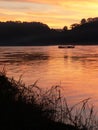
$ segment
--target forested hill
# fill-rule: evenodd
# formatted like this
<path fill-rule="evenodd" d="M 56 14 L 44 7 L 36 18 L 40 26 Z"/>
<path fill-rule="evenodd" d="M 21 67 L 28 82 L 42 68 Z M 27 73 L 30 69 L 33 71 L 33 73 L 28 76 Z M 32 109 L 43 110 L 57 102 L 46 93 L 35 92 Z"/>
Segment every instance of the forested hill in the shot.
<path fill-rule="evenodd" d="M 61 29 L 51 29 L 48 25 L 38 22 L 24 22 L 16 21 L 0 22 L 0 45 L 27 45 L 47 45 L 64 44 L 72 43 L 75 44 L 98 44 L 98 20 L 97 16 L 96 18 L 89 18 L 86 20 L 87 19 L 82 19 L 79 24 L 75 23 L 71 25 L 71 29 L 69 31 L 66 25 Z"/>
<path fill-rule="evenodd" d="M 92 44 L 98 44 L 98 19 L 93 20 L 93 19 L 89 21 L 81 24 L 79 25 L 80 24 L 73 25 L 71 32 L 71 34 L 74 38 L 75 41 L 75 38 L 77 42 L 81 42 L 83 44 L 87 44 L 85 43 Z"/>

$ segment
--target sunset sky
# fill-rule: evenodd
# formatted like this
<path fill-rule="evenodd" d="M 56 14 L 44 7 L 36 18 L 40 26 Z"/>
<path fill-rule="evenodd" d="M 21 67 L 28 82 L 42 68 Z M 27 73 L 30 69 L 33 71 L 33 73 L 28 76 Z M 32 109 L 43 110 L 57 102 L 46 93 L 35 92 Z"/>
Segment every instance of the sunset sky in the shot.
<path fill-rule="evenodd" d="M 98 15 L 98 0 L 0 0 L 0 21 L 10 21 L 8 20 L 16 21 L 20 20 L 21 21 L 31 21 L 29 22 L 33 21 L 42 22 L 49 25 L 49 27 L 54 28 L 63 28 L 66 24 L 66 26 L 70 27 L 71 24 L 75 23 L 79 23 L 82 18 L 97 17 Z"/>

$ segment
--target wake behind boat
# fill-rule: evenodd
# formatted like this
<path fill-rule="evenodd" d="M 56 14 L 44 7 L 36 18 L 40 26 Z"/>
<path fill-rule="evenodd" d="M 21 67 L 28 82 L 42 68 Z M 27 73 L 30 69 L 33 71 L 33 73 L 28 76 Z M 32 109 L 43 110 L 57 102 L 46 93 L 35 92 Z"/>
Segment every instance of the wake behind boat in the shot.
<path fill-rule="evenodd" d="M 75 48 L 75 46 L 73 45 L 59 45 L 58 48 Z"/>

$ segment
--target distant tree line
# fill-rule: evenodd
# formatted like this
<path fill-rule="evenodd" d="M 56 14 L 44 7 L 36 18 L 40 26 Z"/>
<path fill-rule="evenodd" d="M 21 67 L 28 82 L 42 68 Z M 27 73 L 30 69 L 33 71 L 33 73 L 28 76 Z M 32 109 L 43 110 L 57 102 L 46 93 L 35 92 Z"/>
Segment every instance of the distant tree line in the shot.
<path fill-rule="evenodd" d="M 93 17 L 95 18 L 90 18 L 84 19 L 86 18 L 81 19 L 80 24 L 79 23 L 75 23 L 71 25 L 71 29 L 73 29 L 80 26 L 84 24 L 91 23 L 98 22 L 98 17 Z"/>
<path fill-rule="evenodd" d="M 79 43 L 82 44 L 80 43 L 85 44 L 98 44 L 98 17 L 94 17 L 96 18 L 89 18 L 87 19 L 83 18 L 80 22 L 80 24 L 72 24 L 71 27 L 71 34 L 73 37 L 75 41 L 76 38 L 76 43 L 77 41 L 79 45 Z"/>
<path fill-rule="evenodd" d="M 0 45 L 40 45 L 65 44 L 71 43 L 76 44 L 98 44 L 98 17 L 94 17 L 96 18 L 92 18 L 84 19 L 86 18 L 81 19 L 80 23 L 75 23 L 70 26 L 70 30 L 69 31 L 67 26 L 65 26 L 61 29 L 52 29 L 46 24 L 44 24 L 40 22 L 30 22 L 12 21 L 0 22 Z"/>
<path fill-rule="evenodd" d="M 50 29 L 48 26 L 48 25 L 38 22 L 26 22 L 14 21 L 16 22 L 10 21 L 6 21 L 8 22 L 0 22 L 0 38 L 5 39 L 3 38 L 8 38 L 8 39 L 16 37 L 20 37 L 18 38 L 23 37 L 27 36 L 26 37 L 28 36 L 35 35 L 39 33 L 39 34 L 44 32 L 45 33 L 49 31 Z"/>

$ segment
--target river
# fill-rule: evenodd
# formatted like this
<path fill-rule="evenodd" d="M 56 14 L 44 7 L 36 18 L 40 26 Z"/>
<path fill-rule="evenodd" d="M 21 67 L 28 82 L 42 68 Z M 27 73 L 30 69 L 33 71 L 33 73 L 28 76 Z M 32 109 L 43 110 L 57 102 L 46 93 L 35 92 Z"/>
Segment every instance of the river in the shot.
<path fill-rule="evenodd" d="M 1 71 L 4 66 L 5 68 L 9 77 L 14 77 L 17 81 L 22 74 L 22 79 L 25 84 L 28 85 L 33 84 L 36 80 L 38 86 L 44 89 L 51 87 L 51 86 L 60 85 L 62 89 L 64 94 L 68 101 L 74 104 L 75 103 L 83 99 L 88 98 L 90 97 L 93 101 L 94 105 L 98 106 L 98 46 L 77 46 L 74 48 L 65 48 L 61 49 L 56 46 L 32 46 L 24 47 L 26 46 L 18 47 L 20 46 L 16 46 L 12 47 L 0 47 L 0 69 Z"/>

